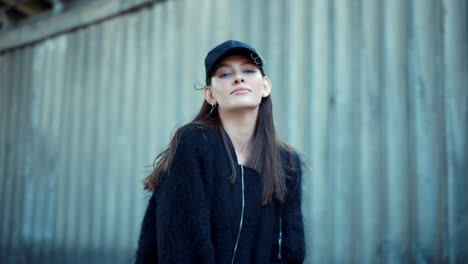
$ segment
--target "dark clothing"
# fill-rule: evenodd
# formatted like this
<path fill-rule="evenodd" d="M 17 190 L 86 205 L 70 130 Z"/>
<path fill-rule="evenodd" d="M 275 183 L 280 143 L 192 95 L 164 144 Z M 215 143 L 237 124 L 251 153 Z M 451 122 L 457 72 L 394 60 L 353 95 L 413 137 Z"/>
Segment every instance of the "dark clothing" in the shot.
<path fill-rule="evenodd" d="M 238 240 L 233 263 L 245 264 L 256 263 L 272 263 L 280 254 L 282 260 L 287 263 L 303 263 L 305 251 L 304 234 L 301 207 L 301 162 L 296 152 L 290 155 L 285 151 L 280 152 L 285 169 L 291 162 L 298 170 L 287 169 L 285 202 L 281 203 L 275 199 L 266 206 L 261 206 L 262 190 L 261 176 L 255 169 L 240 165 L 236 166 L 236 181 L 232 185 L 227 179 L 231 172 L 229 160 L 220 134 L 207 128 L 203 129 L 193 126 L 188 126 L 182 132 L 169 174 L 164 174 L 161 182 L 156 188 L 150 200 L 143 220 L 136 257 L 136 263 L 231 263 L 237 239 Z M 235 164 L 239 164 L 233 146 L 229 141 L 229 146 Z M 242 205 L 244 195 L 244 208 L 242 217 Z M 281 221 L 281 244 L 279 237 Z"/>

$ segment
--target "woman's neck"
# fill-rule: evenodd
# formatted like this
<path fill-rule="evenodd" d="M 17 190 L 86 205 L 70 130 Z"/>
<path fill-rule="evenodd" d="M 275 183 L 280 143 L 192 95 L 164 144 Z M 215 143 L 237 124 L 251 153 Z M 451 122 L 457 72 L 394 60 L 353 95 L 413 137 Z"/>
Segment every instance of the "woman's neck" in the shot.
<path fill-rule="evenodd" d="M 254 110 L 246 111 L 231 111 L 227 112 L 221 111 L 219 113 L 224 129 L 233 143 L 238 161 L 239 164 L 246 164 L 249 158 L 251 152 L 249 147 L 255 130 L 256 123 L 258 112 L 258 107 Z"/>

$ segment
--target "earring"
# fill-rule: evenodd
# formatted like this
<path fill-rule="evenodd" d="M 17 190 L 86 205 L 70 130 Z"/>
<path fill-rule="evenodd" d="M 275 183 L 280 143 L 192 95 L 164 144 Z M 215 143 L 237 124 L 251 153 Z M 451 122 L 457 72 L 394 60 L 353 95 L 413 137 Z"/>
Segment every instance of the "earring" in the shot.
<path fill-rule="evenodd" d="M 211 109 L 209 113 L 211 114 L 214 110 L 216 107 L 216 106 L 217 105 L 213 104 Z"/>

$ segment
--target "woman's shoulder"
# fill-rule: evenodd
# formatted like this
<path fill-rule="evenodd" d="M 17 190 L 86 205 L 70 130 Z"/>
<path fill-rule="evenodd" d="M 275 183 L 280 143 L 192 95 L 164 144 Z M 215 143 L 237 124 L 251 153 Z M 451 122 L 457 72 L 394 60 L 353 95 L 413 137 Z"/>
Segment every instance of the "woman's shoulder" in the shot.
<path fill-rule="evenodd" d="M 283 170 L 285 174 L 285 178 L 288 188 L 291 188 L 291 186 L 295 186 L 301 181 L 302 175 L 302 167 L 303 165 L 299 150 L 294 147 L 283 141 L 279 149 Z"/>
<path fill-rule="evenodd" d="M 179 129 L 178 134 L 178 146 L 186 146 L 193 147 L 202 148 L 207 145 L 211 144 L 215 135 L 213 129 L 205 125 L 201 124 L 197 124 L 189 123 Z"/>
<path fill-rule="evenodd" d="M 283 166 L 286 166 L 286 168 L 300 169 L 301 165 L 302 167 L 302 162 L 301 157 L 299 153 L 299 150 L 284 141 L 280 141 L 279 144 L 279 151 L 281 159 Z"/>

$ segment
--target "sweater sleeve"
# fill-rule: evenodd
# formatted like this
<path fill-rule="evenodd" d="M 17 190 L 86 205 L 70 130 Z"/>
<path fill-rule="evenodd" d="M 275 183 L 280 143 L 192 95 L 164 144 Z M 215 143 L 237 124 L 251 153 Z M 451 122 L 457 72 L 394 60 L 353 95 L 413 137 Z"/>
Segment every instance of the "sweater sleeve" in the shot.
<path fill-rule="evenodd" d="M 143 220 L 140 233 L 136 255 L 135 264 L 153 263 L 157 263 L 156 240 L 156 191 L 154 191 L 149 201 Z"/>
<path fill-rule="evenodd" d="M 202 163 L 202 158 L 204 154 L 202 148 L 203 145 L 201 131 L 198 129 L 190 128 L 182 132 L 169 172 L 162 186 L 160 195 L 158 201 L 158 209 L 156 212 L 158 234 L 157 239 L 159 259 L 160 263 L 215 263 L 215 258 L 214 248 L 211 241 L 210 216 L 210 208 L 207 196 Z"/>
<path fill-rule="evenodd" d="M 295 170 L 290 173 L 291 178 L 286 180 L 287 192 L 285 198 L 285 202 L 282 207 L 281 217 L 282 219 L 282 244 L 281 242 L 282 259 L 285 263 L 292 264 L 303 263 L 305 255 L 305 243 L 303 221 L 301 208 L 302 194 L 302 174 L 301 161 L 298 154 L 294 153 L 292 156 Z"/>

